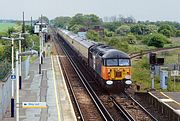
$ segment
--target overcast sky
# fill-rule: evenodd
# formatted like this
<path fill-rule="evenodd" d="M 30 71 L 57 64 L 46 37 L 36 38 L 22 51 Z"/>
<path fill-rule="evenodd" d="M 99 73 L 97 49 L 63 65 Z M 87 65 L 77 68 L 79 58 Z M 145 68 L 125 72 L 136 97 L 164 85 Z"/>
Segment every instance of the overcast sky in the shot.
<path fill-rule="evenodd" d="M 163 20 L 176 21 L 180 22 L 180 0 L 0 0 L 0 19 L 21 19 L 22 17 L 22 11 L 26 12 L 25 13 L 25 18 L 28 19 L 32 16 L 34 19 L 39 17 L 42 14 L 52 19 L 58 16 L 72 16 L 76 14 L 77 13 L 82 13 L 87 14 L 92 13 L 96 14 L 101 17 L 107 16 L 122 15 L 126 17 L 127 16 L 131 16 L 135 17 L 136 20 L 152 20 L 150 21 Z"/>

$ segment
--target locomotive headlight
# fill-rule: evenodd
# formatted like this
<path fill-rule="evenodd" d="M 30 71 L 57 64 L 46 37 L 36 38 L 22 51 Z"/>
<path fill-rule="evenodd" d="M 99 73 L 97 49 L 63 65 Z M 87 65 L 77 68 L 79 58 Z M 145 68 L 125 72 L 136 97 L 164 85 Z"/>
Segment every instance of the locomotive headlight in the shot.
<path fill-rule="evenodd" d="M 112 85 L 113 83 L 113 81 L 109 80 L 107 81 L 106 82 L 107 85 Z"/>
<path fill-rule="evenodd" d="M 127 80 L 126 79 L 125 84 L 130 85 L 132 84 L 132 81 L 131 80 Z"/>
<path fill-rule="evenodd" d="M 131 75 L 127 75 L 126 74 L 125 79 L 131 79 Z"/>

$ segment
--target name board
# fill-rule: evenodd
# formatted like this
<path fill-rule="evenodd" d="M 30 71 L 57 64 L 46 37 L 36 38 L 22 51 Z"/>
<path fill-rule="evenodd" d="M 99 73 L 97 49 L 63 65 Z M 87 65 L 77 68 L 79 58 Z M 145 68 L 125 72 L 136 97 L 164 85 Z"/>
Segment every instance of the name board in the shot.
<path fill-rule="evenodd" d="M 22 108 L 47 108 L 46 102 L 22 102 Z"/>

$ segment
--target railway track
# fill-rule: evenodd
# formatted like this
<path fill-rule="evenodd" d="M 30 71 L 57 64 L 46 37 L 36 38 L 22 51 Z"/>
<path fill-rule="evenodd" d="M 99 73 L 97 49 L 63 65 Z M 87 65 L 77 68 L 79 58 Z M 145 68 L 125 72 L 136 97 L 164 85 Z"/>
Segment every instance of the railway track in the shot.
<path fill-rule="evenodd" d="M 61 58 L 61 56 L 60 55 L 60 60 L 62 64 L 64 72 L 66 76 L 67 81 L 70 88 L 71 92 L 72 93 L 74 102 L 76 102 L 76 106 L 78 110 L 78 112 L 80 116 L 78 116 L 80 120 L 97 120 L 99 121 L 104 120 L 109 121 L 113 120 L 111 116 L 101 102 L 98 97 L 92 89 L 91 86 L 86 83 L 86 80 L 77 66 L 73 61 L 73 56 L 68 54 L 65 49 L 57 47 L 61 46 L 60 44 L 56 44 L 56 48 L 58 48 L 59 52 L 61 53 L 63 52 L 66 57 Z M 77 74 L 75 77 L 75 73 Z M 72 67 L 69 66 L 72 65 Z M 60 50 L 61 49 L 63 50 Z"/>
<path fill-rule="evenodd" d="M 98 110 L 98 111 L 101 115 L 102 120 L 115 120 L 119 121 L 125 120 L 123 121 L 130 120 L 128 121 L 140 120 L 144 121 L 144 120 L 148 121 L 157 120 L 141 106 L 136 102 L 131 99 L 126 94 L 126 98 L 124 98 L 125 96 L 122 97 L 122 95 L 114 96 L 107 94 L 109 93 L 104 93 L 101 88 L 100 89 L 96 83 L 95 85 L 95 80 L 92 76 L 87 68 L 83 66 L 83 64 L 79 62 L 72 50 L 63 42 L 61 42 L 61 46 L 62 44 L 64 45 L 63 49 L 65 53 L 69 56 L 69 62 L 67 65 L 67 58 L 60 58 L 60 59 L 62 62 L 62 66 L 70 65 L 71 64 L 82 82 L 81 86 L 83 84 L 90 96 Z M 65 74 L 67 78 L 70 78 L 69 73 L 73 73 L 72 72 L 66 71 Z M 77 87 L 76 83 L 75 85 L 73 85 L 71 84 L 70 88 Z M 74 94 L 76 98 L 78 99 L 77 95 L 75 94 Z M 84 114 L 81 114 L 84 116 L 79 116 L 85 118 Z M 78 106 L 82 109 L 78 109 L 80 110 L 84 110 L 80 107 L 82 106 Z M 64 69 L 65 71 L 67 67 L 64 67 Z M 70 80 L 72 79 L 68 79 L 66 80 Z M 83 97 L 86 95 L 82 95 Z M 59 37 L 57 40 L 60 39 Z M 90 115 L 92 113 L 91 111 Z M 74 101 L 77 102 L 79 101 Z M 83 112 L 85 111 L 80 111 Z M 63 61 L 64 59 L 64 63 Z"/>
<path fill-rule="evenodd" d="M 127 111 L 123 113 L 125 113 L 125 119 L 131 121 L 137 121 L 135 120 L 142 121 L 159 121 L 153 116 L 142 106 L 132 97 L 126 93 L 125 92 L 119 95 L 114 95 L 110 96 L 110 98 L 113 102 L 113 103 L 119 110 L 123 110 Z"/>

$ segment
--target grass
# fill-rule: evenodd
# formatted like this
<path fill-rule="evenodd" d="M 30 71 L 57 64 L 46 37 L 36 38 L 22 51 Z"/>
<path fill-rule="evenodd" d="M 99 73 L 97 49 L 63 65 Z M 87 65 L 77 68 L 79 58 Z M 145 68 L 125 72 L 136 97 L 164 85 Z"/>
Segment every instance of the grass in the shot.
<path fill-rule="evenodd" d="M 16 26 L 15 25 L 15 23 L 0 23 L 0 32 L 3 32 L 8 30 L 8 28 Z"/>

